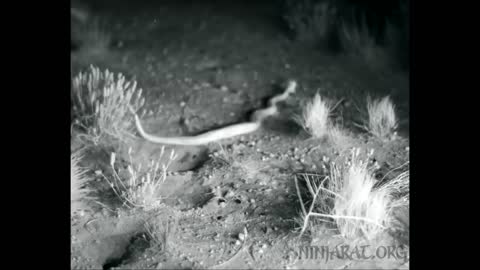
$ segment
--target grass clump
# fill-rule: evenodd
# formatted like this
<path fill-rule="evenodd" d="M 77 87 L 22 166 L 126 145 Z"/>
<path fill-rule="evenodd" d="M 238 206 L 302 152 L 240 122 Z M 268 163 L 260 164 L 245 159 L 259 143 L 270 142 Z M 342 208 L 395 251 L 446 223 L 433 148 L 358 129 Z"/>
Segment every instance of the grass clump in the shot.
<path fill-rule="evenodd" d="M 366 128 L 371 134 L 378 138 L 382 140 L 390 140 L 396 138 L 396 130 L 398 126 L 398 122 L 395 111 L 395 107 L 391 100 L 389 96 L 379 99 L 372 100 L 369 96 L 367 102 L 368 122 Z"/>
<path fill-rule="evenodd" d="M 312 218 L 316 218 L 324 221 L 333 223 L 343 237 L 348 239 L 362 237 L 373 239 L 382 232 L 392 227 L 395 207 L 408 206 L 409 186 L 409 172 L 403 173 L 392 180 L 380 185 L 373 175 L 371 160 L 372 152 L 368 153 L 366 157 L 362 156 L 359 148 L 353 148 L 344 161 L 339 163 L 331 162 L 328 175 L 323 177 L 317 175 L 305 174 L 301 175 L 307 186 L 306 191 L 300 188 L 298 178 L 295 177 L 297 192 L 301 205 L 301 213 L 299 222 L 302 226 L 301 235 L 308 229 Z M 310 199 L 309 207 L 302 198 L 306 195 Z"/>
<path fill-rule="evenodd" d="M 116 156 L 115 152 L 111 154 L 110 165 L 113 171 L 113 181 L 104 175 L 103 176 L 115 193 L 124 203 L 128 208 L 138 208 L 147 211 L 157 208 L 161 205 L 162 199 L 159 193 L 165 180 L 166 180 L 168 167 L 170 166 L 171 162 L 175 160 L 176 156 L 173 150 L 171 152 L 167 162 L 161 165 L 160 162 L 165 153 L 165 149 L 163 146 L 162 148 L 157 161 L 152 160 L 143 170 L 141 164 L 137 166 L 133 162 L 131 154 L 132 149 L 130 148 L 128 152 L 129 160 L 129 164 L 127 167 L 127 172 L 125 176 L 121 175 L 118 169 L 115 168 Z"/>
<path fill-rule="evenodd" d="M 295 118 L 296 122 L 300 124 L 309 134 L 315 138 L 321 138 L 328 134 L 331 127 L 331 123 L 329 118 L 332 110 L 332 106 L 331 103 L 321 97 L 319 93 L 317 92 L 312 100 L 307 103 L 303 110 L 302 115 Z"/>
<path fill-rule="evenodd" d="M 71 215 L 79 214 L 83 214 L 88 208 L 86 200 L 91 198 L 89 194 L 92 192 L 86 185 L 90 179 L 86 174 L 87 170 L 79 166 L 79 164 L 82 159 L 81 151 L 78 151 L 71 153 Z"/>
<path fill-rule="evenodd" d="M 71 97 L 72 105 L 72 113 L 74 125 L 80 128 L 85 133 L 81 136 L 95 145 L 110 143 L 112 139 L 118 141 L 124 141 L 129 138 L 133 138 L 134 126 L 133 117 L 129 110 L 129 105 L 138 112 L 143 107 L 145 100 L 142 96 L 142 89 L 137 89 L 137 85 L 136 81 L 128 81 L 121 73 L 115 74 L 107 70 L 101 72 L 99 68 L 92 65 L 87 72 L 81 72 L 73 78 L 72 83 Z"/>

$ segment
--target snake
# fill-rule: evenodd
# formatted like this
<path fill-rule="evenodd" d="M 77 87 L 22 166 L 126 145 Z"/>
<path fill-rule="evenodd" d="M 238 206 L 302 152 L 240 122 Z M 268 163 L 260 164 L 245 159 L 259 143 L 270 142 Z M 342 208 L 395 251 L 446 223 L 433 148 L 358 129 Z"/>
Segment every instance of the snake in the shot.
<path fill-rule="evenodd" d="M 172 145 L 183 145 L 188 146 L 203 145 L 221 140 L 251 133 L 259 129 L 262 125 L 263 120 L 270 116 L 276 115 L 278 111 L 277 103 L 286 100 L 291 94 L 295 93 L 297 86 L 297 82 L 291 79 L 282 93 L 274 96 L 268 100 L 266 108 L 254 111 L 249 121 L 230 125 L 193 136 L 165 137 L 157 136 L 146 132 L 137 113 L 133 109 L 130 105 L 129 109 L 134 115 L 136 129 L 141 136 L 146 140 L 153 143 Z"/>

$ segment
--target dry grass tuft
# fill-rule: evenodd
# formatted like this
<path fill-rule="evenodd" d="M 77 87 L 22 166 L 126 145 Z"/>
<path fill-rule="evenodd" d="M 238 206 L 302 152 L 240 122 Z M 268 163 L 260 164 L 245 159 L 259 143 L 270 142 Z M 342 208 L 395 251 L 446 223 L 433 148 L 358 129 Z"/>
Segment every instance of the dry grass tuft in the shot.
<path fill-rule="evenodd" d="M 387 96 L 381 99 L 377 99 L 373 100 L 369 97 L 367 99 L 368 123 L 365 128 L 373 135 L 378 138 L 382 140 L 393 140 L 396 136 L 396 130 L 398 126 L 398 123 L 395 111 L 395 107 L 392 102 L 389 96 Z"/>
<path fill-rule="evenodd" d="M 301 203 L 300 223 L 302 227 L 301 235 L 311 226 L 310 219 L 314 217 L 329 222 L 334 222 L 341 235 L 347 239 L 352 238 L 364 237 L 372 240 L 382 232 L 391 228 L 394 217 L 393 209 L 400 206 L 408 206 L 409 181 L 408 172 L 401 174 L 394 179 L 376 188 L 377 181 L 374 177 L 371 164 L 372 151 L 365 157 L 361 156 L 360 149 L 354 148 L 341 164 L 331 162 L 329 175 L 325 177 L 316 176 L 309 174 L 301 175 L 307 184 L 307 193 L 299 187 L 297 176 L 295 182 L 297 189 L 297 194 Z M 302 193 L 307 195 L 311 202 L 308 208 L 302 197 Z"/>
<path fill-rule="evenodd" d="M 137 89 L 137 85 L 136 81 L 127 81 L 121 73 L 117 74 L 112 73 L 108 69 L 102 72 L 98 67 L 90 66 L 89 72 L 80 72 L 72 81 L 71 99 L 73 104 L 72 113 L 74 120 L 74 124 L 81 128 L 86 133 L 82 136 L 95 145 L 105 143 L 105 138 L 123 141 L 129 138 L 134 138 L 134 124 L 133 117 L 128 106 L 132 106 L 135 111 L 140 111 L 146 101 L 142 96 L 142 89 Z"/>
<path fill-rule="evenodd" d="M 79 166 L 79 162 L 81 161 L 82 157 L 81 151 L 77 151 L 71 154 L 71 215 L 79 213 L 81 214 L 87 210 L 88 210 L 88 206 L 85 204 L 86 200 L 90 198 L 88 194 L 92 192 L 86 185 L 90 179 L 85 175 L 87 171 L 83 168 Z"/>
<path fill-rule="evenodd" d="M 147 166 L 146 168 L 142 169 L 142 164 L 138 165 L 134 165 L 131 154 L 131 147 L 128 152 L 130 160 L 127 168 L 128 174 L 126 182 L 123 180 L 115 166 L 116 154 L 112 152 L 111 156 L 110 165 L 113 171 L 113 180 L 111 180 L 104 175 L 103 176 L 118 197 L 123 201 L 125 205 L 131 208 L 139 208 L 148 211 L 157 208 L 161 205 L 162 198 L 160 197 L 159 193 L 165 180 L 166 180 L 168 168 L 176 156 L 173 150 L 171 151 L 168 162 L 165 164 L 160 164 L 159 162 L 165 153 L 165 149 L 163 146 L 161 152 L 157 161 L 152 160 Z"/>
<path fill-rule="evenodd" d="M 317 92 L 313 99 L 309 103 L 308 101 L 302 113 L 302 116 L 297 116 L 294 120 L 302 126 L 309 134 L 315 138 L 321 138 L 328 134 L 328 132 L 331 127 L 331 123 L 329 118 L 332 110 L 332 104 L 326 100 L 322 99 L 319 93 Z"/>

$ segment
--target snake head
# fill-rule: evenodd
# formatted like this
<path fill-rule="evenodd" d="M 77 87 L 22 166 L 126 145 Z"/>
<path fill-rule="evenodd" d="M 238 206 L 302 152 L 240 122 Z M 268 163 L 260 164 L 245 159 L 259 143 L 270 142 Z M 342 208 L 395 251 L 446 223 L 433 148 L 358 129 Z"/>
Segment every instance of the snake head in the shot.
<path fill-rule="evenodd" d="M 298 85 L 296 81 L 294 80 L 289 80 L 286 92 L 289 94 L 292 94 L 296 92 L 297 85 Z"/>

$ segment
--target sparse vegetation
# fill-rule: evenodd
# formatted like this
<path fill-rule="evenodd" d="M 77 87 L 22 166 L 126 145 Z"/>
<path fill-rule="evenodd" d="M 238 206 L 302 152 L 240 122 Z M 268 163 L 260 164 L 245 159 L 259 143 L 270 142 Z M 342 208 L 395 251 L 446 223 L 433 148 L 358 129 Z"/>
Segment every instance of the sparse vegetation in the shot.
<path fill-rule="evenodd" d="M 348 239 L 362 237 L 373 239 L 385 230 L 390 228 L 393 217 L 393 208 L 408 205 L 408 188 L 409 182 L 408 173 L 402 174 L 380 187 L 375 187 L 377 181 L 374 177 L 370 160 L 372 152 L 365 158 L 361 158 L 360 148 L 353 148 L 348 158 L 339 164 L 335 162 L 331 162 L 328 176 L 323 177 L 308 175 L 302 175 L 307 185 L 308 194 L 311 202 L 307 208 L 302 195 L 302 190 L 299 186 L 297 176 L 295 182 L 302 209 L 301 215 L 302 235 L 308 228 L 311 217 L 329 220 L 333 219 L 341 235 Z M 393 196 L 401 192 L 402 196 Z"/>
<path fill-rule="evenodd" d="M 369 67 L 378 70 L 385 70 L 385 68 L 396 68 L 399 64 L 403 68 L 408 68 L 408 46 L 408 6 L 407 1 L 398 1 L 397 3 L 380 5 L 380 9 L 371 6 L 365 7 L 364 3 L 353 1 L 306 0 L 300 1 L 294 1 L 284 0 L 284 19 L 290 30 L 298 41 L 312 43 L 319 47 L 326 48 L 332 52 L 340 52 L 354 59 L 358 59 Z"/>
<path fill-rule="evenodd" d="M 367 25 L 365 15 L 364 15 L 358 24 L 349 24 L 344 20 L 339 25 L 339 39 L 343 51 L 351 56 L 358 57 L 372 68 L 384 68 L 388 62 L 389 56 L 387 48 L 379 44 L 375 36 Z"/>
<path fill-rule="evenodd" d="M 397 119 L 395 111 L 395 107 L 392 102 L 389 96 L 387 96 L 380 99 L 376 99 L 374 100 L 370 97 L 367 98 L 368 123 L 365 128 L 367 130 L 373 135 L 378 138 L 382 140 L 390 140 L 395 138 L 398 125 Z"/>
<path fill-rule="evenodd" d="M 335 7 L 328 1 L 309 0 L 295 1 L 290 1 L 288 0 L 284 2 L 286 12 L 285 13 L 284 18 L 290 29 L 294 34 L 296 40 L 304 42 L 312 42 L 316 43 L 320 41 L 326 41 L 333 29 L 336 17 Z"/>
<path fill-rule="evenodd" d="M 168 246 L 172 244 L 169 240 L 169 237 L 171 237 L 171 234 L 175 233 L 176 225 L 176 220 L 171 221 L 167 219 L 165 219 L 161 216 L 157 216 L 146 222 L 145 221 L 144 227 L 146 232 L 148 236 L 149 242 L 160 252 L 167 252 Z M 173 210 L 169 212 L 175 212 Z M 170 214 L 175 215 L 175 213 Z"/>
<path fill-rule="evenodd" d="M 98 67 L 90 66 L 89 72 L 80 72 L 72 81 L 71 97 L 73 109 L 74 124 L 85 132 L 82 136 L 95 145 L 102 144 L 110 144 L 111 140 L 124 141 L 129 138 L 134 137 L 133 133 L 134 127 L 133 117 L 129 110 L 129 105 L 137 111 L 141 111 L 145 101 L 142 95 L 142 89 L 137 89 L 137 85 L 136 81 L 128 81 L 121 73 L 117 74 L 112 73 L 108 69 L 102 72 Z"/>
<path fill-rule="evenodd" d="M 171 163 L 176 157 L 174 151 L 171 152 L 167 162 L 163 164 L 159 163 L 165 153 L 165 149 L 163 146 L 157 160 L 152 160 L 142 172 L 142 164 L 135 165 L 132 159 L 131 154 L 132 149 L 130 148 L 128 152 L 130 159 L 127 169 L 128 173 L 126 184 L 123 175 L 115 168 L 116 154 L 114 153 L 111 154 L 110 165 L 113 171 L 113 180 L 110 180 L 107 176 L 103 175 L 103 177 L 109 184 L 116 194 L 124 203 L 127 207 L 134 208 L 139 208 L 148 211 L 156 208 L 160 206 L 162 197 L 161 199 L 159 192 L 167 176 L 167 170 Z"/>
<path fill-rule="evenodd" d="M 85 211 L 89 209 L 86 202 L 90 197 L 91 190 L 86 185 L 90 179 L 86 174 L 87 172 L 84 168 L 80 167 L 79 163 L 82 158 L 82 154 L 81 149 L 71 154 L 71 215 L 77 214 L 81 214 Z"/>
<path fill-rule="evenodd" d="M 304 109 L 301 117 L 296 117 L 295 120 L 311 135 L 316 138 L 321 138 L 326 135 L 331 127 L 331 123 L 329 117 L 332 110 L 332 106 L 329 101 L 323 100 L 318 91 L 313 99 L 307 103 Z"/>

